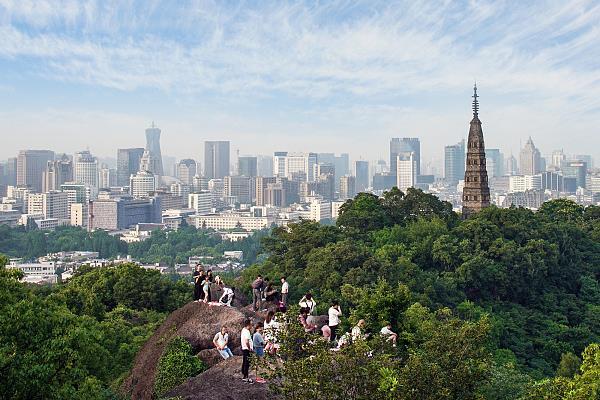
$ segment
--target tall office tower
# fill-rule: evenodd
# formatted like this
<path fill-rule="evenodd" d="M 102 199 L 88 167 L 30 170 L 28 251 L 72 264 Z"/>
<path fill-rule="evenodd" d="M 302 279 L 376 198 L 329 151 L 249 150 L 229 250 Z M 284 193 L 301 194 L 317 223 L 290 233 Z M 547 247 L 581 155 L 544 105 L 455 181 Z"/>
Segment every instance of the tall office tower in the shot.
<path fill-rule="evenodd" d="M 477 89 L 475 84 L 473 99 L 473 118 L 470 123 L 470 127 L 467 145 L 466 169 L 465 173 L 463 193 L 463 218 L 466 218 L 473 214 L 490 205 L 490 192 L 488 184 L 488 179 L 486 167 L 486 159 L 484 139 L 481 123 L 478 117 L 478 110 L 479 106 L 478 101 Z"/>
<path fill-rule="evenodd" d="M 129 148 L 125 149 L 117 149 L 117 186 L 128 186 L 129 184 L 131 175 L 135 175 L 140 169 L 140 162 L 144 152 L 144 148 Z"/>
<path fill-rule="evenodd" d="M 142 157 L 140 161 L 140 167 L 139 171 L 149 172 L 159 177 L 162 176 L 159 173 L 161 167 L 160 160 L 155 157 L 149 150 L 145 150 Z"/>
<path fill-rule="evenodd" d="M 16 186 L 17 184 L 17 157 L 13 157 L 8 159 L 5 165 L 5 184 L 8 186 Z"/>
<path fill-rule="evenodd" d="M 6 195 L 6 190 L 7 186 L 5 182 L 6 181 L 5 172 L 5 166 L 4 164 L 0 164 L 0 197 L 5 197 Z"/>
<path fill-rule="evenodd" d="M 156 190 L 157 182 L 155 175 L 148 171 L 139 171 L 136 175 L 132 175 L 130 179 L 130 191 L 131 195 L 135 198 L 147 198 L 151 196 Z"/>
<path fill-rule="evenodd" d="M 414 159 L 417 165 L 417 175 L 420 175 L 420 142 L 418 138 L 392 138 L 390 142 L 390 174 L 395 175 L 397 172 L 397 158 L 398 154 L 403 153 L 407 153 L 414 152 Z"/>
<path fill-rule="evenodd" d="M 166 155 L 162 157 L 163 172 L 165 176 L 174 177 L 178 176 L 177 175 L 177 159 L 178 158 Z M 164 207 L 164 203 L 162 206 Z"/>
<path fill-rule="evenodd" d="M 499 177 L 504 175 L 504 157 L 502 153 L 501 153 L 499 149 L 486 149 L 486 167 L 489 172 L 489 177 Z"/>
<path fill-rule="evenodd" d="M 321 163 L 335 165 L 336 159 L 336 157 L 334 153 L 319 153 L 317 154 L 318 162 Z"/>
<path fill-rule="evenodd" d="M 591 155 L 578 154 L 573 156 L 569 158 L 573 161 L 581 161 L 585 162 L 587 167 L 588 171 L 592 169 L 594 167 L 593 163 L 593 159 Z"/>
<path fill-rule="evenodd" d="M 146 150 L 148 150 L 153 158 L 156 160 L 156 170 L 152 171 L 157 175 L 162 176 L 164 175 L 162 160 L 162 156 L 160 146 L 160 140 L 161 130 L 155 126 L 154 122 L 152 122 L 152 127 L 145 129 L 146 139 Z"/>
<path fill-rule="evenodd" d="M 515 175 L 519 173 L 516 157 L 515 158 L 512 154 L 506 159 L 505 164 L 505 174 L 510 176 L 511 175 Z"/>
<path fill-rule="evenodd" d="M 356 179 L 354 176 L 347 175 L 340 177 L 340 184 L 339 182 L 340 190 L 340 199 L 349 199 L 353 198 L 356 194 Z"/>
<path fill-rule="evenodd" d="M 108 168 L 105 164 L 99 171 L 99 188 L 110 188 L 116 186 L 117 178 L 117 173 L 115 169 Z"/>
<path fill-rule="evenodd" d="M 256 204 L 258 206 L 263 206 L 267 204 L 266 194 L 266 190 L 269 184 L 276 184 L 278 177 L 268 177 L 260 176 L 256 178 L 255 182 Z"/>
<path fill-rule="evenodd" d="M 336 175 L 337 173 L 339 178 L 340 177 L 351 174 L 350 173 L 349 153 L 341 153 L 340 155 L 335 157 L 334 164 L 336 172 Z"/>
<path fill-rule="evenodd" d="M 43 214 L 45 218 L 55 218 L 62 221 L 70 220 L 68 197 L 67 193 L 59 191 L 52 191 L 44 193 L 29 194 L 28 209 L 28 214 Z"/>
<path fill-rule="evenodd" d="M 237 203 L 247 204 L 251 202 L 252 198 L 251 196 L 253 191 L 251 187 L 253 180 L 251 177 L 245 176 L 227 176 L 223 178 L 224 194 L 225 197 L 234 198 Z"/>
<path fill-rule="evenodd" d="M 88 228 L 91 232 L 96 229 L 115 230 L 119 230 L 127 228 L 140 223 L 160 223 L 162 219 L 161 206 L 161 200 L 157 197 L 146 199 L 136 199 L 129 197 L 117 197 L 119 198 L 97 200 L 90 203 L 89 208 L 89 224 Z"/>
<path fill-rule="evenodd" d="M 397 168 L 396 176 L 398 189 L 406 193 L 408 188 L 415 187 L 417 183 L 417 163 L 416 156 L 414 152 L 410 151 L 411 152 L 401 152 L 397 154 L 396 164 Z"/>
<path fill-rule="evenodd" d="M 276 207 L 285 207 L 289 204 L 286 197 L 286 190 L 283 184 L 279 183 L 269 183 L 265 191 L 265 204 L 270 205 Z"/>
<path fill-rule="evenodd" d="M 204 176 L 208 179 L 220 179 L 229 175 L 230 169 L 230 141 L 205 141 Z"/>
<path fill-rule="evenodd" d="M 586 188 L 587 162 L 580 160 L 574 160 L 570 161 L 566 161 L 563 165 L 562 171 L 565 178 L 575 178 L 577 187 Z"/>
<path fill-rule="evenodd" d="M 273 159 L 273 172 L 275 176 L 288 178 L 289 180 L 314 182 L 315 178 L 315 168 L 317 164 L 317 153 L 299 153 L 275 152 Z"/>
<path fill-rule="evenodd" d="M 172 183 L 169 188 L 170 193 L 174 196 L 176 196 L 180 197 L 184 199 L 188 199 L 188 195 L 193 192 L 191 192 L 191 185 L 186 184 L 179 182 L 175 182 L 177 183 Z"/>
<path fill-rule="evenodd" d="M 465 143 L 464 139 L 455 145 L 445 146 L 445 151 L 444 178 L 448 183 L 455 184 L 464 178 L 465 170 Z"/>
<path fill-rule="evenodd" d="M 523 149 L 520 152 L 520 173 L 523 175 L 534 175 L 539 173 L 543 171 L 542 167 L 542 163 L 540 151 L 536 148 L 532 140 L 530 136 Z"/>
<path fill-rule="evenodd" d="M 257 157 L 247 156 L 238 157 L 238 175 L 241 176 L 254 177 L 258 176 L 258 162 Z"/>
<path fill-rule="evenodd" d="M 177 165 L 177 178 L 183 183 L 188 185 L 192 185 L 194 176 L 197 174 L 197 165 L 195 161 L 191 159 L 182 159 Z"/>
<path fill-rule="evenodd" d="M 55 190 L 60 190 L 60 186 L 65 183 L 73 181 L 73 163 L 66 154 L 63 154 L 59 160 L 48 161 L 46 169 L 44 172 L 43 187 L 43 191 L 47 192 Z"/>
<path fill-rule="evenodd" d="M 356 188 L 356 192 L 362 192 L 366 190 L 369 186 L 369 165 L 368 161 L 357 160 L 359 161 L 355 161 L 355 166 Z"/>
<path fill-rule="evenodd" d="M 564 152 L 561 148 L 561 150 L 556 150 L 552 152 L 552 154 L 551 165 L 558 169 L 562 168 L 562 164 L 566 161 L 566 157 Z"/>
<path fill-rule="evenodd" d="M 41 192 L 43 188 L 43 172 L 45 171 L 48 161 L 54 160 L 54 152 L 49 150 L 23 150 L 18 153 L 17 161 L 16 182 L 17 186 L 29 186 L 33 192 Z"/>
<path fill-rule="evenodd" d="M 98 163 L 96 158 L 92 156 L 88 150 L 76 153 L 74 157 L 74 182 L 82 183 L 90 187 L 98 188 Z"/>
<path fill-rule="evenodd" d="M 188 195 L 188 208 L 194 209 L 196 213 L 201 215 L 203 214 L 207 214 L 211 213 L 213 200 L 212 199 L 212 193 L 205 191 L 206 192 L 194 193 Z"/>
<path fill-rule="evenodd" d="M 192 182 L 192 191 L 195 192 L 208 191 L 208 184 L 209 180 L 206 178 L 197 174 L 193 177 Z"/>
<path fill-rule="evenodd" d="M 264 155 L 259 155 L 257 158 L 258 176 L 272 176 L 273 172 L 273 157 Z"/>

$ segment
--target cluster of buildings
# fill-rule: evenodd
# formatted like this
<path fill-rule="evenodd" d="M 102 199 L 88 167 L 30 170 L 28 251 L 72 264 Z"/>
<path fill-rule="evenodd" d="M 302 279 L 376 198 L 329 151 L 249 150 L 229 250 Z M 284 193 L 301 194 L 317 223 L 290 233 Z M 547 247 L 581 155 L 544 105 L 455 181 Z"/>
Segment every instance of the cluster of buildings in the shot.
<path fill-rule="evenodd" d="M 53 229 L 62 225 L 82 226 L 90 231 L 100 229 L 123 234 L 123 240 L 142 241 L 151 229 L 177 229 L 184 223 L 220 232 L 226 239 L 237 240 L 259 229 L 286 225 L 300 219 L 327 221 L 337 218 L 341 205 L 358 193 L 366 191 L 379 194 L 396 186 L 403 191 L 415 186 L 452 203 L 456 210 L 461 210 L 470 199 L 477 197 L 501 207 L 520 206 L 536 209 L 546 200 L 565 196 L 583 205 L 600 203 L 600 170 L 594 168 L 592 157 L 588 155 L 569 155 L 558 149 L 545 158 L 530 137 L 517 158 L 511 154 L 508 158 L 498 149 L 485 149 L 478 114 L 477 94 L 475 90 L 474 115 L 468 140 L 444 147 L 444 174 L 435 174 L 428 164 L 423 168 L 420 138 L 392 138 L 389 144 L 389 161 L 350 160 L 349 154 L 277 151 L 271 156 L 239 156 L 231 160 L 230 141 L 205 141 L 203 166 L 193 158 L 178 160 L 162 155 L 160 143 L 161 130 L 153 124 L 146 131 L 146 147 L 117 149 L 116 160 L 101 160 L 86 149 L 72 155 L 56 154 L 50 150 L 23 150 L 15 157 L 0 163 L 0 224 Z M 474 194 L 482 180 L 487 186 L 485 193 Z"/>

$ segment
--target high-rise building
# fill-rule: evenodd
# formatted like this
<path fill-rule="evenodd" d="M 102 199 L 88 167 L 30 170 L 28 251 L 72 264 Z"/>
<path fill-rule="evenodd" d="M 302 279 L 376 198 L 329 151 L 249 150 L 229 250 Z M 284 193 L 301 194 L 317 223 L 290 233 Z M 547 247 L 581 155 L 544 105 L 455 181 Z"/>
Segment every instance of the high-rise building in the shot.
<path fill-rule="evenodd" d="M 117 171 L 114 169 L 105 166 L 99 170 L 99 176 L 99 183 L 98 181 L 99 188 L 110 188 L 116 186 L 117 178 Z"/>
<path fill-rule="evenodd" d="M 541 153 L 535 146 L 530 136 L 524 147 L 520 153 L 520 173 L 523 175 L 534 175 L 539 173 L 543 171 Z"/>
<path fill-rule="evenodd" d="M 206 141 L 205 144 L 204 172 L 204 176 L 208 179 L 221 179 L 230 174 L 230 141 Z"/>
<path fill-rule="evenodd" d="M 563 176 L 560 173 L 547 171 L 541 173 L 541 190 L 548 190 L 556 192 L 562 192 L 564 188 Z"/>
<path fill-rule="evenodd" d="M 258 166 L 257 157 L 247 156 L 243 156 L 238 158 L 238 175 L 241 176 L 254 177 L 258 176 Z"/>
<path fill-rule="evenodd" d="M 257 158 L 258 176 L 271 176 L 273 172 L 273 157 L 264 155 L 259 155 Z"/>
<path fill-rule="evenodd" d="M 417 138 L 392 138 L 390 142 L 390 174 L 395 175 L 397 172 L 397 158 L 398 154 L 403 153 L 407 153 L 414 152 L 414 159 L 417 165 L 417 175 L 420 175 L 420 140 Z"/>
<path fill-rule="evenodd" d="M 278 177 L 270 177 L 260 176 L 256 178 L 255 182 L 256 190 L 255 188 L 256 198 L 256 206 L 263 206 L 267 204 L 266 193 L 267 188 L 269 184 L 276 184 Z"/>
<path fill-rule="evenodd" d="M 551 165 L 558 169 L 560 169 L 561 168 L 563 163 L 566 159 L 566 157 L 564 152 L 561 148 L 561 150 L 556 150 L 552 152 L 552 154 Z"/>
<path fill-rule="evenodd" d="M 197 174 L 193 177 L 192 182 L 192 191 L 195 192 L 208 191 L 208 184 L 209 180 L 206 178 Z"/>
<path fill-rule="evenodd" d="M 514 175 L 509 177 L 509 193 L 518 192 L 524 192 L 528 190 L 541 190 L 543 185 L 542 174 L 536 175 Z"/>
<path fill-rule="evenodd" d="M 195 210 L 196 214 L 207 214 L 211 213 L 212 207 L 212 193 L 207 191 L 205 192 L 195 193 L 189 194 L 188 199 L 188 208 Z"/>
<path fill-rule="evenodd" d="M 467 145 L 466 170 L 465 172 L 463 194 L 463 217 L 466 218 L 471 215 L 490 205 L 490 192 L 488 184 L 488 179 L 486 167 L 486 158 L 483 131 L 482 132 L 481 122 L 478 117 L 478 107 L 479 109 L 477 89 L 474 85 L 473 106 L 473 118 L 470 123 L 470 127 Z"/>
<path fill-rule="evenodd" d="M 44 192 L 59 190 L 62 184 L 73 181 L 73 163 L 67 155 L 63 155 L 59 160 L 48 161 L 46 169 L 44 172 L 43 187 Z"/>
<path fill-rule="evenodd" d="M 146 148 L 145 148 L 156 161 L 156 168 L 152 172 L 159 176 L 163 176 L 164 174 L 160 144 L 160 140 L 161 130 L 155 126 L 154 121 L 151 127 L 145 130 L 146 138 Z"/>
<path fill-rule="evenodd" d="M 465 170 L 465 142 L 464 139 L 455 145 L 445 146 L 445 150 L 444 177 L 447 182 L 451 184 L 456 184 L 464 178 Z"/>
<path fill-rule="evenodd" d="M 162 219 L 161 205 L 160 198 L 136 199 L 129 197 L 116 197 L 118 198 L 100 199 L 90 202 L 89 211 L 89 230 L 102 229 L 111 231 L 125 229 L 139 223 L 161 223 Z"/>
<path fill-rule="evenodd" d="M 177 178 L 183 183 L 189 185 L 193 185 L 193 179 L 197 172 L 197 166 L 195 161 L 191 159 L 182 159 L 177 165 Z"/>
<path fill-rule="evenodd" d="M 342 153 L 338 156 L 336 156 L 334 160 L 335 172 L 334 176 L 335 180 L 336 189 L 340 190 L 339 189 L 340 182 L 340 178 L 346 175 L 350 175 L 350 170 L 349 153 Z"/>
<path fill-rule="evenodd" d="M 130 148 L 126 149 L 117 149 L 117 186 L 128 186 L 129 184 L 131 175 L 135 175 L 140 169 L 140 162 L 144 152 L 144 148 Z"/>
<path fill-rule="evenodd" d="M 566 161 L 563 165 L 562 171 L 564 177 L 575 178 L 577 187 L 587 188 L 586 187 L 587 163 L 581 160 L 574 160 L 570 161 Z"/>
<path fill-rule="evenodd" d="M 347 175 L 340 177 L 340 183 L 339 185 L 340 189 L 339 191 L 340 195 L 340 199 L 349 199 L 353 198 L 356 194 L 356 179 L 354 176 Z"/>
<path fill-rule="evenodd" d="M 518 170 L 517 159 L 511 154 L 505 161 L 505 174 L 511 176 L 509 175 L 514 175 L 518 174 Z"/>
<path fill-rule="evenodd" d="M 49 150 L 23 150 L 19 152 L 17 159 L 16 184 L 19 186 L 29 186 L 33 192 L 41 192 L 43 188 L 43 173 L 47 166 L 48 161 L 54 160 L 54 152 Z"/>
<path fill-rule="evenodd" d="M 140 166 L 139 171 L 149 172 L 158 177 L 161 177 L 160 170 L 162 169 L 162 165 L 161 160 L 155 157 L 151 151 L 145 150 L 140 161 Z"/>
<path fill-rule="evenodd" d="M 5 185 L 10 186 L 17 186 L 17 158 L 15 157 L 7 159 L 4 170 L 5 180 Z"/>
<path fill-rule="evenodd" d="M 581 161 L 585 162 L 587 167 L 588 171 L 592 169 L 594 167 L 592 155 L 579 154 L 577 155 L 573 155 L 573 156 L 569 158 L 573 161 Z"/>
<path fill-rule="evenodd" d="M 501 153 L 499 149 L 486 149 L 486 167 L 489 172 L 489 177 L 499 177 L 504 175 L 504 157 L 502 153 Z"/>
<path fill-rule="evenodd" d="M 408 152 L 401 152 L 397 154 L 396 164 L 397 172 L 396 170 L 397 188 L 406 193 L 407 189 L 416 186 L 417 182 L 417 162 L 415 153 L 412 151 Z"/>
<path fill-rule="evenodd" d="M 273 159 L 273 172 L 275 176 L 288 178 L 289 180 L 300 181 L 307 181 L 311 182 L 315 180 L 315 168 L 317 164 L 317 153 L 299 153 L 275 152 Z"/>
<path fill-rule="evenodd" d="M 55 218 L 61 221 L 66 221 L 70 220 L 68 198 L 68 194 L 60 191 L 51 191 L 44 193 L 33 193 L 28 195 L 28 214 L 43 214 L 45 219 Z"/>
<path fill-rule="evenodd" d="M 224 194 L 225 197 L 234 198 L 237 203 L 247 204 L 251 202 L 251 195 L 252 193 L 251 186 L 253 182 L 253 179 L 247 176 L 227 176 L 223 178 Z"/>
<path fill-rule="evenodd" d="M 356 190 L 358 192 L 362 192 L 366 190 L 369 186 L 369 165 L 368 161 L 357 160 L 355 163 Z"/>
<path fill-rule="evenodd" d="M 130 191 L 131 195 L 135 198 L 147 198 L 151 196 L 156 190 L 156 179 L 155 175 L 147 171 L 139 171 L 136 175 L 132 175 L 130 179 Z"/>
<path fill-rule="evenodd" d="M 96 158 L 92 156 L 88 150 L 76 153 L 74 157 L 74 181 L 80 183 L 84 184 L 90 187 L 97 188 L 98 186 L 98 162 Z"/>

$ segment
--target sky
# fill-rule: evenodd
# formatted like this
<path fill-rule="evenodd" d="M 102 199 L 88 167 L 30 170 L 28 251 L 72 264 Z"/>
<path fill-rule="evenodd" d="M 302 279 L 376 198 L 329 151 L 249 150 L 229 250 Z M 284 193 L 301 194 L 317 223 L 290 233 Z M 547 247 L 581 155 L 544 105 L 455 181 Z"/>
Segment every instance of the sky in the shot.
<path fill-rule="evenodd" d="M 88 148 L 95 155 L 114 158 L 118 147 L 144 147 L 144 129 L 154 121 L 162 130 L 162 154 L 202 160 L 204 140 L 230 140 L 233 154 L 269 154 L 278 150 L 350 153 L 351 159 L 387 159 L 391 137 L 420 137 L 424 162 L 443 159 L 443 147 L 466 137 L 471 116 L 472 86 L 477 81 L 486 146 L 516 155 L 529 136 L 545 156 L 557 148 L 571 154 L 592 154 L 600 162 L 600 2 L 596 1 L 339 1 L 140 1 L 0 0 L 0 159 L 15 156 L 20 149 L 43 148 L 70 153 Z"/>

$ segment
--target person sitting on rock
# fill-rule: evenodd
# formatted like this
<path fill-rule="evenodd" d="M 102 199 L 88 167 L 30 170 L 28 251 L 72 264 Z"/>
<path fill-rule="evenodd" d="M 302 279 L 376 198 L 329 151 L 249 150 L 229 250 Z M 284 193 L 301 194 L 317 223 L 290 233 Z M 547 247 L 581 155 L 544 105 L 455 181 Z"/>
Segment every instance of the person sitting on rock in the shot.
<path fill-rule="evenodd" d="M 241 370 L 243 377 L 243 381 L 250 384 L 254 383 L 252 379 L 249 378 L 250 356 L 253 351 L 253 340 L 251 331 L 252 327 L 252 323 L 250 319 L 246 319 L 244 322 L 244 326 L 241 332 L 240 339 L 241 337 L 241 345 L 243 357 L 242 362 L 242 366 Z"/>
<path fill-rule="evenodd" d="M 265 349 L 269 354 L 275 354 L 277 349 L 276 340 L 277 335 L 277 331 L 279 328 L 279 323 L 275 320 L 275 311 L 269 311 L 263 325 L 264 331 L 264 338 L 266 342 Z"/>
<path fill-rule="evenodd" d="M 272 282 L 269 282 L 266 287 L 264 293 L 266 302 L 267 301 L 272 302 L 274 303 L 278 301 L 279 295 L 278 291 L 277 290 L 274 286 Z"/>
<path fill-rule="evenodd" d="M 223 289 L 223 293 L 219 300 L 219 303 L 229 307 L 231 307 L 231 304 L 235 296 L 235 287 L 230 288 L 224 287 Z"/>
<path fill-rule="evenodd" d="M 311 324 L 308 320 L 309 312 L 308 308 L 305 307 L 300 309 L 300 315 L 298 316 L 298 320 L 304 328 L 305 332 L 308 333 L 313 333 L 317 329 L 317 325 Z"/>
<path fill-rule="evenodd" d="M 219 352 L 223 359 L 228 359 L 229 357 L 233 357 L 233 353 L 228 346 L 228 338 L 229 340 L 228 330 L 226 326 L 222 326 L 220 331 L 215 335 L 213 339 L 213 343 L 216 348 Z"/>
<path fill-rule="evenodd" d="M 366 339 L 367 335 L 364 334 L 363 331 L 365 327 L 366 323 L 364 319 L 362 319 L 358 321 L 357 325 L 353 327 L 351 332 L 352 340 L 353 342 L 358 340 L 362 340 Z"/>
<path fill-rule="evenodd" d="M 399 335 L 391 330 L 392 326 L 392 325 L 388 323 L 381 329 L 380 334 L 385 337 L 386 337 L 389 342 L 390 340 L 395 348 L 396 346 L 397 339 Z"/>

